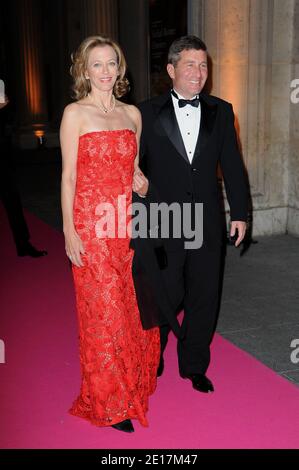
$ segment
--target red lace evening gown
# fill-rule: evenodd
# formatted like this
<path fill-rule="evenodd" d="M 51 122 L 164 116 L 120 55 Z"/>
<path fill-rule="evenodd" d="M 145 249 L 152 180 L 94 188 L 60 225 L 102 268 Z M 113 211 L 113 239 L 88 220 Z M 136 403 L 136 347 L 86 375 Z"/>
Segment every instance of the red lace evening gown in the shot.
<path fill-rule="evenodd" d="M 113 131 L 99 131 L 86 133 L 80 137 L 78 152 L 76 193 L 74 203 L 74 220 L 76 229 L 84 244 L 85 254 L 81 257 L 85 267 L 72 266 L 76 293 L 79 326 L 80 348 L 80 360 L 82 377 L 81 392 L 70 410 L 71 414 L 87 419 L 95 425 L 106 426 L 128 419 L 137 418 L 142 425 L 147 425 L 146 415 L 149 395 L 154 392 L 156 385 L 156 373 L 159 361 L 160 347 L 158 328 L 143 331 L 140 320 L 131 273 L 133 251 L 129 247 L 130 237 L 120 238 L 98 238 L 95 227 L 100 215 L 97 205 L 101 203 L 110 203 L 118 214 L 118 195 L 126 195 L 126 205 L 131 203 L 132 182 L 137 145 L 135 133 L 127 128 Z M 127 223 L 131 216 L 127 216 Z M 118 226 L 116 222 L 116 234 Z"/>

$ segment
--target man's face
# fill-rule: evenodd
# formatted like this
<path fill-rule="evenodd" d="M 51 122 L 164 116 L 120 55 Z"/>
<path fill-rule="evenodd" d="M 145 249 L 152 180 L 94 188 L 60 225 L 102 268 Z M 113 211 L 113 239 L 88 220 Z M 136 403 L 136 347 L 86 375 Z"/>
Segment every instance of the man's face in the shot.
<path fill-rule="evenodd" d="M 207 59 L 207 51 L 191 49 L 189 50 L 183 50 L 180 54 L 180 58 L 176 65 L 168 64 L 167 67 L 167 71 L 173 82 L 173 86 L 177 92 L 185 98 L 190 99 L 195 95 L 201 92 L 206 82 L 208 76 Z"/>

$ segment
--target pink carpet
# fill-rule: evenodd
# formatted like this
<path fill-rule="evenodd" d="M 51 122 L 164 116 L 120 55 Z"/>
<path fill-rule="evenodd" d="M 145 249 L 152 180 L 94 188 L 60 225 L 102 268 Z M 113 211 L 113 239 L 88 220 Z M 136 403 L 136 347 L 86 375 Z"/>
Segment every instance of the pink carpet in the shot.
<path fill-rule="evenodd" d="M 215 394 L 206 395 L 193 391 L 189 381 L 180 379 L 177 370 L 175 341 L 171 336 L 165 357 L 165 372 L 158 382 L 157 391 L 150 399 L 149 428 L 143 428 L 136 422 L 134 434 L 127 435 L 110 428 L 97 428 L 85 421 L 68 415 L 67 411 L 78 391 L 80 382 L 77 343 L 77 325 L 71 272 L 64 254 L 63 236 L 29 214 L 27 216 L 33 243 L 40 248 L 46 248 L 49 253 L 47 257 L 39 259 L 17 258 L 2 206 L 0 210 L 1 237 L 0 244 L 1 274 L 0 285 L 1 304 L 0 337 L 5 343 L 6 362 L 0 365 L 0 448 L 190 448 L 298 448 L 299 398 L 299 389 L 218 335 L 214 339 L 212 347 L 212 362 L 208 374 L 215 384 Z"/>

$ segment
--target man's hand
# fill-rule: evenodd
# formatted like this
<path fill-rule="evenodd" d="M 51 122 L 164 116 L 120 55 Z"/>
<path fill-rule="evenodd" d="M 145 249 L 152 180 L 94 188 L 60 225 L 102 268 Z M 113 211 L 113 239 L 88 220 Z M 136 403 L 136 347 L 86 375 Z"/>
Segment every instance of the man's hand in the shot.
<path fill-rule="evenodd" d="M 134 192 L 136 192 L 139 196 L 144 197 L 146 196 L 148 190 L 149 184 L 148 180 L 142 172 L 139 167 L 135 169 L 135 170 L 133 178 L 133 185 L 132 187 Z"/>
<path fill-rule="evenodd" d="M 0 109 L 4 108 L 9 102 L 9 101 L 6 95 L 5 96 L 4 102 L 0 102 Z"/>
<path fill-rule="evenodd" d="M 236 248 L 238 246 L 239 246 L 243 239 L 244 239 L 246 231 L 246 222 L 242 221 L 232 221 L 231 224 L 230 232 L 230 236 L 232 237 L 235 235 L 236 231 L 237 228 L 238 232 L 238 237 L 235 243 Z"/>

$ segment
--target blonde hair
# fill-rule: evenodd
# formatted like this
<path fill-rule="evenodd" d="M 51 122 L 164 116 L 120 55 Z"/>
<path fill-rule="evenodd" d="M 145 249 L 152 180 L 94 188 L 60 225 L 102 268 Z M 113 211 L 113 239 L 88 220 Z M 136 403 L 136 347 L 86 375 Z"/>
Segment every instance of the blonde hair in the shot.
<path fill-rule="evenodd" d="M 72 87 L 75 100 L 79 100 L 87 96 L 91 89 L 90 81 L 85 76 L 89 55 L 92 49 L 99 46 L 105 46 L 107 45 L 112 47 L 116 53 L 118 66 L 118 77 L 114 85 L 113 92 L 117 98 L 119 98 L 126 94 L 129 90 L 129 82 L 125 77 L 126 67 L 126 63 L 124 55 L 119 45 L 114 41 L 108 37 L 96 36 L 91 36 L 82 41 L 77 50 L 71 55 L 72 63 L 70 70 L 70 72 L 74 82 Z"/>

